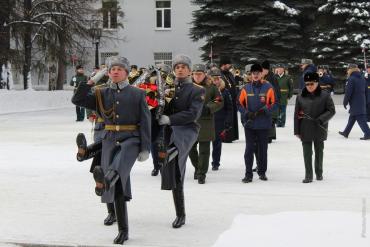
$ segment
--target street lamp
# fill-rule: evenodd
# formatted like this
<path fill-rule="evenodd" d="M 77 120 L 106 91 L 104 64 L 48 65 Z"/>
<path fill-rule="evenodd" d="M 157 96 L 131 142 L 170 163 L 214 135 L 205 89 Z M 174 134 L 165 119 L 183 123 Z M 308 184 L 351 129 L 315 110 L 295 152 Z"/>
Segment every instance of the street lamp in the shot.
<path fill-rule="evenodd" d="M 100 39 L 102 35 L 102 29 L 100 28 L 91 28 L 91 34 L 93 42 L 94 45 L 95 43 L 95 67 L 99 67 L 99 49 Z"/>

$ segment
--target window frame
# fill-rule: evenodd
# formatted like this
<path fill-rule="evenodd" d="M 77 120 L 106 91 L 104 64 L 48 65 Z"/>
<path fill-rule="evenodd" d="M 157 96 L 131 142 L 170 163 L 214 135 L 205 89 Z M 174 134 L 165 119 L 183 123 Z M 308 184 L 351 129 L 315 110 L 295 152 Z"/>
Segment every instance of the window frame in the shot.
<path fill-rule="evenodd" d="M 153 52 L 154 65 L 157 65 L 163 63 L 169 65 L 171 68 L 172 66 L 172 64 L 173 52 L 157 51 L 159 52 Z M 155 59 L 158 58 L 160 59 Z"/>
<path fill-rule="evenodd" d="M 104 9 L 107 11 L 102 11 L 102 26 L 103 30 L 109 30 L 114 31 L 118 29 L 118 6 L 119 2 L 116 0 L 102 0 L 102 9 L 104 10 L 103 6 L 105 5 L 103 4 L 110 4 L 108 3 L 115 4 L 116 7 L 112 6 L 111 8 Z M 115 12 L 115 27 L 112 27 L 112 12 Z M 107 22 L 107 27 L 103 27 L 105 23 L 104 18 L 106 14 Z"/>
<path fill-rule="evenodd" d="M 155 13 L 155 30 L 160 31 L 168 31 L 172 29 L 172 1 L 170 0 L 156 0 L 154 1 Z M 170 19 L 170 27 L 165 27 L 165 10 L 169 10 L 170 14 L 169 21 Z M 168 2 L 170 3 L 170 7 L 157 7 L 157 2 Z M 161 13 L 161 27 L 158 27 L 158 23 L 157 16 L 158 11 L 162 12 Z"/>

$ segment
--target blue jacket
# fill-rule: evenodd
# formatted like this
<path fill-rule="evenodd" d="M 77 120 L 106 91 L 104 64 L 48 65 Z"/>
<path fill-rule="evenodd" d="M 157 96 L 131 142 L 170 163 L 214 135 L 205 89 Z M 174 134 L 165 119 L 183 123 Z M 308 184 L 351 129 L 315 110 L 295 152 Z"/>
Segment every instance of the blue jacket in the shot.
<path fill-rule="evenodd" d="M 304 77 L 306 73 L 316 73 L 317 71 L 317 69 L 315 65 L 313 64 L 311 64 L 307 66 L 303 72 L 303 73 L 300 79 L 299 85 L 301 90 L 305 88 L 305 86 Z"/>
<path fill-rule="evenodd" d="M 215 129 L 216 134 L 218 134 L 225 129 L 232 127 L 233 115 L 233 104 L 231 95 L 229 91 L 225 87 L 221 92 L 223 99 L 224 105 L 222 109 L 214 113 Z"/>
<path fill-rule="evenodd" d="M 365 78 L 367 83 L 367 104 L 369 109 L 370 107 L 370 73 L 369 75 L 368 73 L 367 78 Z"/>
<path fill-rule="evenodd" d="M 333 77 L 331 76 L 333 75 L 328 74 L 324 74 L 321 78 L 320 76 L 319 82 L 320 86 L 325 86 L 329 85 L 331 86 L 331 90 L 326 90 L 330 92 L 333 91 L 335 85 L 335 81 Z"/>
<path fill-rule="evenodd" d="M 244 86 L 239 95 L 237 103 L 238 104 L 238 108 L 241 114 L 241 120 L 244 127 L 252 129 L 270 129 L 272 125 L 272 113 L 277 107 L 275 94 L 273 88 L 271 84 L 265 81 L 259 82 L 248 83 Z M 249 113 L 256 115 L 254 119 L 248 117 Z"/>
<path fill-rule="evenodd" d="M 354 71 L 350 76 L 347 82 L 345 90 L 345 96 L 343 101 L 343 105 L 345 106 L 350 105 L 350 109 L 349 111 L 350 115 L 365 115 L 366 113 L 367 95 L 367 84 L 363 76 L 360 72 Z"/>

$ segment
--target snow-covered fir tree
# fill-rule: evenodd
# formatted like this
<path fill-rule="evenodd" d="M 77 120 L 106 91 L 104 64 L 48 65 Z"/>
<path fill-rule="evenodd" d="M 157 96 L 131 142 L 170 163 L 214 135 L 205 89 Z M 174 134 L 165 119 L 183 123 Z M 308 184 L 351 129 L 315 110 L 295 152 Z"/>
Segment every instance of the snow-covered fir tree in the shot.
<path fill-rule="evenodd" d="M 322 61 L 322 63 L 332 64 L 336 65 L 341 64 L 345 64 L 351 62 L 360 62 L 362 59 L 362 46 L 368 46 L 370 37 L 370 1 L 366 0 L 327 0 L 326 3 L 321 5 L 318 9 L 320 22 L 318 24 L 313 40 L 317 42 L 312 51 L 315 55 L 316 59 Z"/>

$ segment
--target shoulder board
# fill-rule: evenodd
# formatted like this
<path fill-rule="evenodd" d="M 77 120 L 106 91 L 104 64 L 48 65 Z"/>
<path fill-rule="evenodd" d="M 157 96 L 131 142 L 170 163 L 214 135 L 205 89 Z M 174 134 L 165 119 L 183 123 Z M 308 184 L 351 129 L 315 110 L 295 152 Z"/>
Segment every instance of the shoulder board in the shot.
<path fill-rule="evenodd" d="M 94 86 L 95 90 L 97 88 L 103 88 L 108 86 L 106 85 L 108 84 L 104 83 L 102 84 L 101 84 Z"/>
<path fill-rule="evenodd" d="M 202 88 L 204 87 L 196 83 L 194 83 L 192 84 L 198 87 Z"/>

